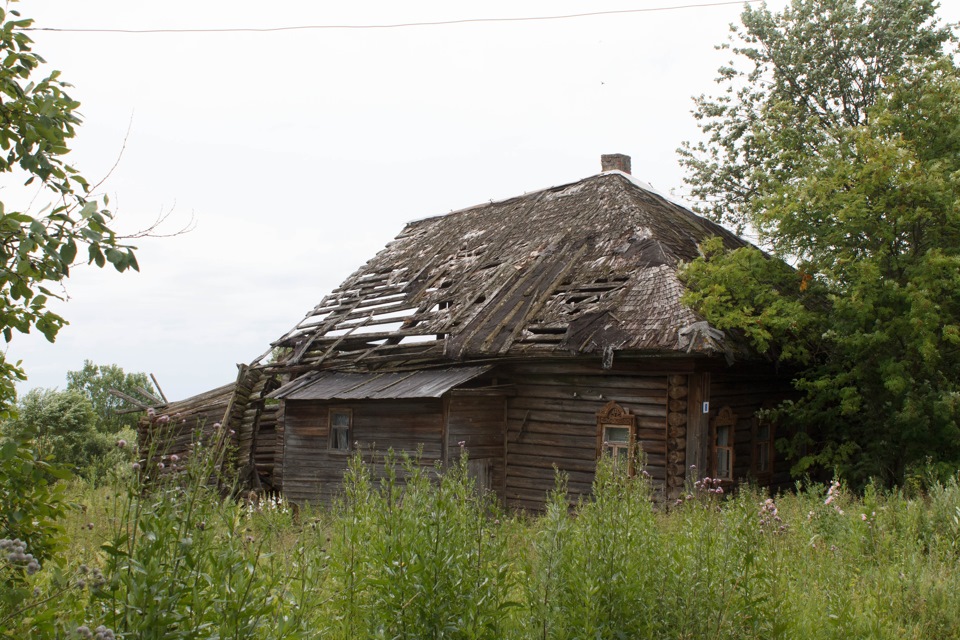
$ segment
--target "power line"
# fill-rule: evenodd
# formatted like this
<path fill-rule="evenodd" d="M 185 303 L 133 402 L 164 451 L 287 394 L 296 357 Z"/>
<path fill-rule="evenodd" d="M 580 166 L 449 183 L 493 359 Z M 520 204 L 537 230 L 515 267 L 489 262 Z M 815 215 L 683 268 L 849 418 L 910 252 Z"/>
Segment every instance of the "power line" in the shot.
<path fill-rule="evenodd" d="M 472 18 L 425 22 L 414 22 L 383 24 L 305 25 L 274 27 L 207 28 L 126 29 L 90 28 L 28 27 L 27 31 L 61 32 L 66 33 L 115 33 L 138 34 L 179 33 L 255 33 L 309 30 L 339 30 L 390 29 L 484 23 L 523 22 L 574 19 L 588 17 L 682 10 L 732 5 L 741 5 L 755 3 L 761 0 L 724 0 L 726 1 L 633 9 L 600 11 L 547 16 L 483 18 Z"/>

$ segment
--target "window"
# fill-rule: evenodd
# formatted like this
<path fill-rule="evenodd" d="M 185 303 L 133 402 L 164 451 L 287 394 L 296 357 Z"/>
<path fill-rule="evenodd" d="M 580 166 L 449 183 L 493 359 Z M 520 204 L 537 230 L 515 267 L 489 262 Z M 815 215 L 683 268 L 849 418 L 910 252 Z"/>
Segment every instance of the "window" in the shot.
<path fill-rule="evenodd" d="M 753 447 L 752 470 L 757 479 L 768 482 L 772 477 L 774 457 L 774 444 L 775 440 L 773 424 L 768 419 L 760 417 L 755 420 L 753 434 Z"/>
<path fill-rule="evenodd" d="M 711 421 L 712 441 L 712 467 L 711 475 L 717 479 L 732 481 L 734 476 L 734 435 L 737 422 L 737 417 L 729 406 L 722 408 L 716 417 Z"/>
<path fill-rule="evenodd" d="M 348 409 L 331 409 L 329 415 L 329 449 L 333 451 L 341 451 L 346 452 L 350 450 L 350 439 L 352 423 L 352 412 Z"/>
<path fill-rule="evenodd" d="M 597 415 L 597 457 L 609 456 L 613 459 L 614 467 L 618 472 L 628 475 L 634 474 L 635 418 L 629 411 L 610 401 Z"/>

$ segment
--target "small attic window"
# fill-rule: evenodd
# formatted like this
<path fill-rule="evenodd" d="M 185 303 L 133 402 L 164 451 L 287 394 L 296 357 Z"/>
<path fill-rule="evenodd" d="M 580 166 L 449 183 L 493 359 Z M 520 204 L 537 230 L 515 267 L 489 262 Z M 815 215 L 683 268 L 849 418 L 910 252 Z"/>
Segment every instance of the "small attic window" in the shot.
<path fill-rule="evenodd" d="M 452 306 L 452 301 L 448 300 L 441 300 L 436 306 L 435 310 L 440 311 L 448 309 Z"/>

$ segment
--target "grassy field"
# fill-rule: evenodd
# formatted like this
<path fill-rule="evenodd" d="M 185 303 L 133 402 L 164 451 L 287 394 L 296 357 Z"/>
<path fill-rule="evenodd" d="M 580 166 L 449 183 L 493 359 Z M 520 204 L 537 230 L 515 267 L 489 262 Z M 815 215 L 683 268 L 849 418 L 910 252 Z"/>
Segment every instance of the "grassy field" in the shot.
<path fill-rule="evenodd" d="M 74 507 L 62 523 L 66 546 L 30 576 L 22 564 L 0 558 L 0 578 L 9 590 L 0 600 L 0 630 L 7 637 L 111 638 L 729 638 L 960 638 L 960 487 L 955 479 L 912 496 L 868 489 L 864 496 L 851 496 L 841 485 L 814 486 L 773 498 L 747 488 L 730 497 L 713 492 L 709 483 L 692 488 L 681 504 L 655 507 L 644 478 L 620 479 L 601 465 L 593 499 L 570 511 L 563 498 L 562 478 L 545 514 L 505 514 L 491 498 L 474 494 L 462 465 L 449 469 L 437 483 L 407 464 L 408 481 L 374 481 L 359 462 L 350 469 L 344 501 L 334 509 L 294 514 L 283 501 L 224 500 L 205 484 L 217 457 L 200 455 L 177 474 L 167 473 L 183 461 L 169 459 L 150 492 L 142 492 L 141 478 L 126 472 L 100 488 L 74 482 L 68 493 Z M 404 470 L 403 459 L 387 459 L 388 469 Z"/>

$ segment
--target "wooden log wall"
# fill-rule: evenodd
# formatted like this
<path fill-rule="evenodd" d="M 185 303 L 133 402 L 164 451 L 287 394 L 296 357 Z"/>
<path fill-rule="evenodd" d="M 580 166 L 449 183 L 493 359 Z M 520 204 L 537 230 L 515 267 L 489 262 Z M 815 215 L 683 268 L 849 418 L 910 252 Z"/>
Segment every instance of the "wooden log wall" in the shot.
<path fill-rule="evenodd" d="M 506 431 L 506 398 L 501 395 L 486 395 L 454 390 L 447 401 L 447 428 L 446 437 L 447 461 L 454 462 L 466 451 L 469 466 L 479 476 L 474 479 L 480 488 L 492 490 L 502 496 L 504 488 L 505 474 L 504 460 Z"/>
<path fill-rule="evenodd" d="M 717 414 L 722 407 L 730 406 L 738 418 L 734 433 L 734 479 L 739 482 L 752 479 L 753 436 L 757 413 L 760 409 L 775 406 L 784 399 L 795 394 L 787 380 L 769 375 L 754 374 L 714 373 L 711 377 L 710 402 L 711 418 Z M 791 487 L 792 481 L 789 472 L 789 465 L 779 454 L 775 454 L 772 478 L 762 483 L 770 486 L 774 489 Z M 784 437 L 784 433 L 775 429 L 774 434 L 775 438 Z"/>
<path fill-rule="evenodd" d="M 282 478 L 284 495 L 294 503 L 330 504 L 341 494 L 343 477 L 352 453 L 358 448 L 376 473 L 382 466 L 383 457 L 389 449 L 419 457 L 420 466 L 432 469 L 442 461 L 444 412 L 442 399 L 337 402 L 336 401 L 284 401 L 284 449 Z M 329 450 L 329 411 L 332 407 L 352 410 L 352 423 L 350 437 L 352 450 L 349 454 Z"/>
<path fill-rule="evenodd" d="M 276 483 L 272 480 L 275 474 L 275 467 L 280 467 L 275 463 L 278 459 L 279 449 L 277 439 L 277 414 L 278 405 L 273 404 L 264 406 L 259 417 L 259 426 L 254 453 L 254 462 L 258 472 L 261 476 L 270 478 L 274 489 L 278 489 Z"/>
<path fill-rule="evenodd" d="M 686 477 L 687 466 L 686 462 L 688 403 L 688 376 L 676 374 L 668 377 L 667 450 L 667 459 L 665 485 L 664 489 L 667 500 L 676 500 L 682 494 Z"/>
<path fill-rule="evenodd" d="M 597 414 L 611 399 L 636 416 L 636 439 L 646 459 L 645 469 L 653 478 L 655 485 L 664 486 L 667 472 L 667 422 L 668 376 L 654 372 L 632 372 L 628 370 L 603 370 L 598 362 L 596 366 L 565 363 L 545 363 L 538 365 L 519 365 L 504 372 L 503 376 L 514 385 L 517 394 L 507 399 L 507 427 L 505 492 L 506 504 L 511 507 L 535 510 L 543 509 L 546 493 L 555 487 L 554 466 L 568 475 L 569 500 L 573 501 L 591 491 L 597 459 Z"/>
<path fill-rule="evenodd" d="M 233 391 L 233 385 L 229 384 L 190 398 L 157 408 L 153 420 L 148 415 L 141 418 L 138 429 L 138 445 L 142 459 L 152 449 L 159 455 L 177 454 L 181 459 L 189 455 L 191 443 L 199 436 L 204 439 L 212 438 L 215 424 L 223 420 L 227 406 Z"/>

